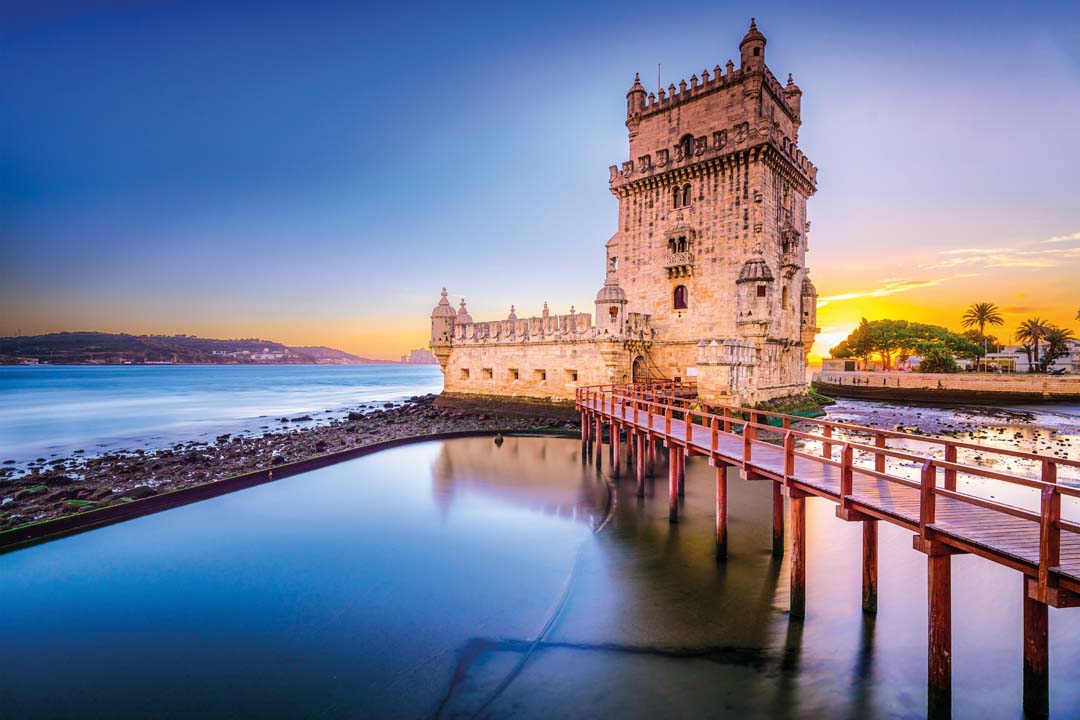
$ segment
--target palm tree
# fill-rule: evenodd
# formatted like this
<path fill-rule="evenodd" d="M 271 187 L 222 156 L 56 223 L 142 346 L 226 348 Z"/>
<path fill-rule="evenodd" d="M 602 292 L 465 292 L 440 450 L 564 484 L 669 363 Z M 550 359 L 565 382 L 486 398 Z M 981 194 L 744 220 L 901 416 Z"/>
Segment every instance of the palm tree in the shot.
<path fill-rule="evenodd" d="M 986 325 L 1000 326 L 1005 323 L 999 308 L 994 303 L 986 302 L 980 302 L 971 304 L 962 317 L 962 328 L 977 328 L 981 339 L 985 356 L 987 352 L 987 339 L 985 333 Z"/>
<path fill-rule="evenodd" d="M 1023 321 L 1016 331 L 1016 337 L 1020 342 L 1031 345 L 1033 353 L 1033 357 L 1029 364 L 1029 372 L 1034 372 L 1036 367 L 1039 363 L 1039 344 L 1042 339 L 1046 337 L 1052 326 L 1040 318 L 1036 317 Z"/>
<path fill-rule="evenodd" d="M 1046 350 L 1042 362 L 1041 368 L 1043 372 L 1047 372 L 1052 364 L 1059 358 L 1066 356 L 1069 352 L 1069 348 L 1070 342 L 1076 339 L 1071 330 L 1055 326 L 1050 326 L 1044 337 L 1046 344 Z"/>

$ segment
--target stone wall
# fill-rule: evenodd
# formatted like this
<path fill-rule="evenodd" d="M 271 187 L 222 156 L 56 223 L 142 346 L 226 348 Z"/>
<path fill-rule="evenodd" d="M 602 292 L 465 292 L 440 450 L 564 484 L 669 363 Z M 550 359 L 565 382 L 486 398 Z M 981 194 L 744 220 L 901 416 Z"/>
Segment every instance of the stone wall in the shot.
<path fill-rule="evenodd" d="M 990 402 L 1073 401 L 1080 400 L 1080 376 L 1051 376 L 1039 374 L 1005 374 L 971 373 L 942 374 L 895 372 L 829 372 L 816 373 L 813 377 L 813 386 L 826 395 L 830 395 L 896 400 L 913 400 L 931 402 L 952 402 L 957 401 Z"/>
<path fill-rule="evenodd" d="M 498 395 L 509 398 L 522 397 L 556 400 L 573 400 L 576 388 L 581 386 L 612 383 L 607 366 L 600 352 L 601 343 L 592 342 L 554 342 L 548 343 L 496 345 L 455 346 L 444 372 L 444 390 L 449 393 L 481 395 Z"/>

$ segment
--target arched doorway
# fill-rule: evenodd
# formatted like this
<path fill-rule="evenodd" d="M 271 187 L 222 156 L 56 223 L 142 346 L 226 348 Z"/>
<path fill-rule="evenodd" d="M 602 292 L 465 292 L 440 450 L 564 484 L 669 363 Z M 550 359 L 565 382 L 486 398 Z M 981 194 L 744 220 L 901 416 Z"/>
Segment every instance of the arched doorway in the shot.
<path fill-rule="evenodd" d="M 635 358 L 632 365 L 632 382 L 636 384 L 641 383 L 647 383 L 649 380 L 649 372 L 645 361 L 643 357 L 640 356 Z"/>

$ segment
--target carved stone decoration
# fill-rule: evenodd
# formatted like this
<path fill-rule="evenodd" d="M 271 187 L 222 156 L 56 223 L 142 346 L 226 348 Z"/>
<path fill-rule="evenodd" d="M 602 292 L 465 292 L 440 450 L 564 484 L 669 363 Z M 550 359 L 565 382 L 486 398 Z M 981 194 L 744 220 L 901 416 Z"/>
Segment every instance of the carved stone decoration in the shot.
<path fill-rule="evenodd" d="M 695 151 L 694 152 L 695 156 L 699 156 L 704 155 L 707 149 L 707 136 L 701 136 L 695 139 L 694 144 Z"/>
<path fill-rule="evenodd" d="M 725 130 L 713 132 L 713 147 L 718 150 L 723 148 L 727 143 L 727 131 Z"/>
<path fill-rule="evenodd" d="M 643 174 L 648 172 L 651 168 L 651 156 L 647 154 L 642 156 L 638 160 L 638 168 L 639 172 Z"/>
<path fill-rule="evenodd" d="M 616 165 L 611 165 L 609 168 L 609 172 L 610 176 L 609 179 L 609 183 L 612 183 L 616 181 L 619 175 L 619 167 Z"/>
<path fill-rule="evenodd" d="M 738 124 L 735 128 L 735 144 L 743 143 L 746 139 L 749 128 L 748 122 Z"/>
<path fill-rule="evenodd" d="M 632 176 L 634 169 L 634 164 L 632 160 L 631 161 L 627 161 L 622 164 L 622 174 L 624 178 L 628 179 Z"/>
<path fill-rule="evenodd" d="M 669 150 L 665 149 L 657 151 L 657 156 L 656 163 L 657 167 L 663 167 L 667 165 L 669 160 Z"/>
<path fill-rule="evenodd" d="M 674 156 L 674 162 L 682 162 L 685 158 L 684 154 L 684 150 L 681 143 L 674 146 L 675 151 Z"/>

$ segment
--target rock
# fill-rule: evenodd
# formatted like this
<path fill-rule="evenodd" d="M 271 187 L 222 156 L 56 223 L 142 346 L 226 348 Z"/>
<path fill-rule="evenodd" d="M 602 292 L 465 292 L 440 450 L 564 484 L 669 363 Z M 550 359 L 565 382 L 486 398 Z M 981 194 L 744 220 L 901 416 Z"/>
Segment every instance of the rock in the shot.
<path fill-rule="evenodd" d="M 124 496 L 134 499 L 140 499 L 158 494 L 155 489 L 145 485 L 140 485 L 125 491 Z"/>
<path fill-rule="evenodd" d="M 361 420 L 365 417 L 363 413 L 354 411 L 350 411 L 347 416 L 347 420 L 352 421 L 356 421 Z"/>

